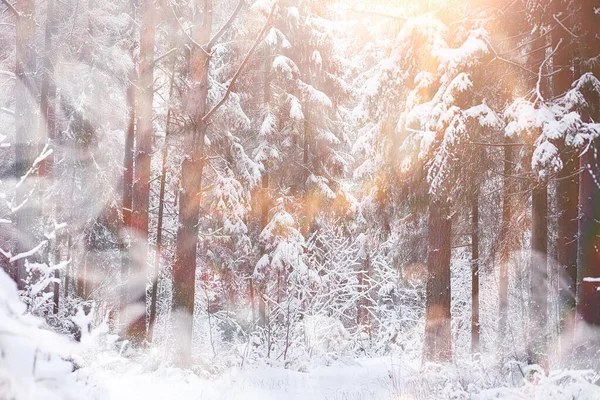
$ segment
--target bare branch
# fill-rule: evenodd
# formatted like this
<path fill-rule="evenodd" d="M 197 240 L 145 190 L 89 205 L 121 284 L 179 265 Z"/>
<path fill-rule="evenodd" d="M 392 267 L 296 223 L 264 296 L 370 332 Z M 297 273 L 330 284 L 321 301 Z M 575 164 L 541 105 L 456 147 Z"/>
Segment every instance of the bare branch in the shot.
<path fill-rule="evenodd" d="M 176 49 L 178 48 L 172 48 L 164 54 L 160 56 L 153 61 L 153 65 L 157 64 L 159 61 L 167 57 L 171 54 L 178 50 Z"/>
<path fill-rule="evenodd" d="M 503 53 L 501 54 L 504 55 L 515 52 L 528 45 L 550 34 L 556 29 L 557 25 L 553 25 L 553 26 L 546 30 L 544 33 L 537 37 L 533 39 L 524 42 L 519 45 L 511 50 L 510 50 Z M 571 17 L 574 13 L 574 12 L 564 17 L 563 20 L 564 21 Z M 563 23 L 559 20 L 556 21 L 562 24 Z"/>
<path fill-rule="evenodd" d="M 263 27 L 257 37 L 254 43 L 246 55 L 244 59 L 237 70 L 232 78 L 228 87 L 224 95 L 218 103 L 202 118 L 202 122 L 206 123 L 210 118 L 226 101 L 230 95 L 236 81 L 240 75 L 242 71 L 255 51 L 258 45 L 262 40 L 262 38 L 269 27 L 276 8 L 279 3 L 275 2 L 272 7 L 269 15 Z"/>
<path fill-rule="evenodd" d="M 178 23 L 181 29 L 186 36 L 188 40 L 198 48 L 201 50 L 209 57 L 212 56 L 205 49 L 202 45 L 195 41 L 189 34 L 179 19 L 176 12 L 171 3 L 169 3 L 169 5 L 174 17 Z"/>
<path fill-rule="evenodd" d="M 544 99 L 541 93 L 541 89 L 542 73 L 544 67 L 548 60 L 553 57 L 556 52 L 559 48 L 563 41 L 562 37 L 553 50 L 544 60 L 541 64 L 539 68 L 538 75 L 538 79 L 536 83 L 536 92 L 537 98 L 540 102 L 544 102 Z"/>
<path fill-rule="evenodd" d="M 493 54 L 495 60 L 501 61 L 513 66 L 517 67 L 526 72 L 530 74 L 535 76 L 539 76 L 539 72 L 534 71 L 526 67 L 519 63 L 503 57 L 498 53 L 492 45 L 486 38 L 482 38 L 486 43 Z M 552 76 L 561 70 L 558 70 L 551 73 L 540 75 L 543 77 L 547 77 Z"/>
<path fill-rule="evenodd" d="M 22 17 L 21 16 L 21 13 L 7 0 L 2 0 L 2 1 L 13 14 L 18 18 Z"/>
<path fill-rule="evenodd" d="M 15 115 L 14 111 L 7 108 L 1 107 L 0 108 L 0 112 L 6 113 L 6 114 L 14 116 Z"/>
<path fill-rule="evenodd" d="M 237 5 L 235 9 L 228 20 L 215 35 L 205 46 L 205 50 L 209 53 L 211 52 L 214 45 L 227 30 L 232 24 L 235 19 L 245 4 L 245 0 L 240 0 Z"/>
<path fill-rule="evenodd" d="M 469 144 L 481 146 L 492 147 L 506 147 L 511 146 L 518 147 L 525 146 L 525 144 L 523 143 L 492 143 L 480 142 L 476 142 L 471 141 Z"/>
<path fill-rule="evenodd" d="M 574 38 L 579 38 L 579 36 L 574 34 L 574 33 L 567 28 L 557 17 L 556 14 L 553 14 L 553 19 L 568 33 Z"/>

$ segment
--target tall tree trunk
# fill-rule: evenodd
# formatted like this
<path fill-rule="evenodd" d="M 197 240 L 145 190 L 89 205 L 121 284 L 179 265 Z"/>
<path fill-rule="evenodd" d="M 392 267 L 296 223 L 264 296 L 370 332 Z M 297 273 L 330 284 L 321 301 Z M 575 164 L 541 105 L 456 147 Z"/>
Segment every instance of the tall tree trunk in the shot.
<path fill-rule="evenodd" d="M 36 69 L 36 54 L 34 45 L 35 23 L 35 0 L 18 0 L 14 6 L 19 13 L 16 19 L 16 50 L 15 57 L 16 61 L 15 116 L 15 177 L 17 182 L 23 177 L 32 166 L 38 154 L 38 145 L 39 137 L 35 120 L 36 86 L 34 76 Z M 35 196 L 30 194 L 34 187 L 32 181 L 35 177 L 31 176 L 16 187 L 16 205 L 24 205 L 15 213 L 16 235 L 16 254 L 25 252 L 36 246 L 36 229 L 37 217 L 40 211 Z M 13 277 L 17 283 L 19 289 L 24 289 L 24 280 L 26 276 L 25 263 L 26 257 L 15 262 L 13 269 Z"/>
<path fill-rule="evenodd" d="M 369 253 L 369 248 L 366 235 L 365 236 L 361 251 L 361 262 L 359 266 L 360 269 L 358 275 L 358 293 L 357 316 L 356 322 L 363 332 L 366 332 L 370 338 L 372 329 L 369 311 L 368 307 L 372 305 L 369 299 L 369 279 L 371 268 L 371 261 Z"/>
<path fill-rule="evenodd" d="M 189 66 L 193 81 L 187 104 L 188 113 L 194 118 L 194 123 L 189 126 L 184 141 L 185 148 L 187 152 L 182 164 L 181 177 L 181 188 L 179 208 L 179 221 L 176 244 L 176 258 L 173 270 L 173 314 L 177 320 L 177 328 L 181 335 L 175 352 L 177 366 L 186 367 L 191 365 L 196 265 L 196 252 L 198 241 L 198 229 L 204 161 L 205 138 L 207 126 L 203 118 L 207 111 L 208 79 L 209 58 L 205 52 L 195 47 L 192 52 Z M 209 43 L 212 25 L 212 0 L 204 0 L 204 6 L 201 14 L 198 9 L 196 15 L 202 15 L 202 21 L 194 33 L 194 40 L 198 43 Z"/>
<path fill-rule="evenodd" d="M 471 350 L 473 354 L 479 352 L 480 335 L 479 312 L 479 275 L 480 271 L 479 248 L 479 186 L 477 183 L 472 197 L 471 212 L 471 274 L 472 278 L 471 295 L 472 304 L 471 323 Z"/>
<path fill-rule="evenodd" d="M 427 259 L 428 275 L 426 293 L 426 319 L 424 348 L 426 361 L 441 362 L 450 361 L 452 357 L 451 318 L 451 287 L 450 274 L 452 222 L 448 215 L 449 205 L 441 201 L 431 201 L 429 205 L 428 230 L 428 255 Z"/>
<path fill-rule="evenodd" d="M 167 112 L 165 131 L 165 140 L 162 155 L 162 162 L 159 197 L 156 248 L 155 252 L 154 273 L 150 309 L 148 336 L 149 341 L 153 340 L 154 329 L 157 312 L 156 308 L 158 293 L 158 285 L 162 248 L 163 221 L 164 215 L 165 193 L 167 170 L 169 132 L 170 128 L 172 111 L 170 103 Z M 175 66 L 178 55 L 174 54 L 172 62 L 169 95 L 169 103 L 173 96 L 175 72 Z"/>
<path fill-rule="evenodd" d="M 265 165 L 265 170 L 262 176 L 261 210 L 260 227 L 260 231 L 262 232 L 268 223 L 269 203 L 269 175 Z M 258 309 L 259 313 L 258 326 L 265 327 L 267 323 L 265 297 L 266 285 L 264 282 L 260 284 L 259 288 Z M 261 254 L 264 254 L 264 250 L 261 245 Z M 254 310 L 254 302 L 252 306 Z M 250 288 L 253 292 L 253 287 Z"/>
<path fill-rule="evenodd" d="M 68 204 L 69 212 L 68 221 L 70 225 L 68 229 L 67 236 L 67 256 L 66 258 L 68 262 L 65 273 L 65 280 L 64 297 L 67 298 L 69 294 L 69 286 L 72 280 L 75 286 L 75 269 L 74 264 L 72 259 L 73 237 L 72 233 L 71 226 L 73 226 L 73 212 L 75 180 L 75 173 L 71 171 L 71 179 L 70 192 L 68 200 Z M 71 272 L 69 275 L 69 270 Z"/>
<path fill-rule="evenodd" d="M 137 126 L 135 146 L 135 159 L 133 189 L 132 216 L 132 228 L 133 242 L 129 291 L 136 315 L 132 315 L 133 320 L 130 324 L 128 331 L 129 337 L 139 343 L 146 338 L 146 293 L 149 219 L 148 215 L 150 191 L 150 172 L 152 151 L 153 83 L 156 3 L 150 0 L 142 3 L 141 29 L 140 36 L 140 64 L 136 107 L 137 121 Z"/>
<path fill-rule="evenodd" d="M 547 260 L 548 238 L 548 206 L 547 187 L 545 183 L 541 182 L 534 187 L 532 191 L 532 207 L 531 252 L 530 293 L 531 298 L 530 319 L 531 323 L 530 330 L 533 356 L 536 363 L 546 365 L 546 332 L 548 302 L 547 298 L 548 294 L 548 265 Z"/>
<path fill-rule="evenodd" d="M 579 287 L 577 293 L 578 301 L 577 308 L 582 320 L 589 325 L 600 326 L 600 188 L 600 139 L 596 138 L 592 142 L 587 150 L 580 159 L 580 166 L 582 171 L 580 175 L 580 206 L 579 235 Z M 600 42 L 597 36 L 598 29 L 597 22 L 597 16 L 594 11 L 594 2 L 597 8 L 597 2 L 587 0 L 582 2 L 581 19 L 582 34 L 579 43 L 581 56 L 580 65 L 591 58 L 596 56 Z M 581 117 L 587 122 L 600 122 L 600 111 L 595 103 L 595 109 L 590 110 Z M 596 63 L 592 63 L 593 67 L 579 72 L 591 72 L 596 78 L 600 78 L 600 66 Z"/>
<path fill-rule="evenodd" d="M 269 182 L 268 161 L 264 161 L 264 171 L 262 177 L 261 204 L 260 227 L 260 232 L 262 232 L 268 223 L 269 207 Z M 271 79 L 270 75 L 271 63 L 271 58 L 267 51 L 264 63 L 264 70 L 263 101 L 266 107 L 269 107 L 271 100 Z M 259 316 L 258 323 L 260 327 L 265 327 L 267 323 L 265 297 L 264 299 L 266 286 L 264 283 L 260 285 L 258 303 Z M 250 283 L 251 297 L 253 297 L 254 288 L 251 281 Z M 264 253 L 264 249 L 261 247 L 261 257 Z M 254 313 L 254 302 L 252 298 L 252 308 Z"/>
<path fill-rule="evenodd" d="M 497 245 L 500 250 L 500 256 L 498 260 L 500 272 L 499 277 L 499 317 L 498 340 L 501 353 L 504 353 L 505 338 L 507 326 L 508 298 L 509 274 L 508 270 L 512 248 L 510 234 L 510 227 L 513 216 L 513 200 L 514 192 L 512 178 L 514 171 L 514 147 L 510 145 L 504 146 L 504 173 L 503 196 L 502 218 L 499 236 Z"/>
<path fill-rule="evenodd" d="M 548 196 L 547 181 L 535 178 L 531 192 L 531 218 L 532 222 L 531 233 L 530 275 L 529 290 L 530 297 L 529 312 L 530 318 L 528 352 L 534 362 L 547 368 L 547 350 L 548 292 L 549 285 L 548 272 Z M 537 70 L 544 66 L 545 52 L 536 52 L 537 56 L 531 57 L 532 63 L 530 68 Z M 543 97 L 547 98 L 551 95 L 549 78 L 540 77 L 539 88 Z M 540 30 L 534 44 L 535 49 L 543 48 L 549 41 Z M 545 23 L 540 14 L 538 23 L 541 27 Z M 542 69 L 542 73 L 549 71 Z"/>
<path fill-rule="evenodd" d="M 600 165 L 599 161 L 600 139 L 595 139 L 593 144 L 581 158 L 580 197 L 581 210 L 579 224 L 579 239 L 580 287 L 578 291 L 578 303 L 577 308 L 582 320 L 588 324 L 600 326 L 600 253 L 599 248 L 600 238 L 600 190 L 597 185 L 600 180 Z"/>
<path fill-rule="evenodd" d="M 560 332 L 568 327 L 569 321 L 574 321 L 577 274 L 577 246 L 579 178 L 577 172 L 579 166 L 578 153 L 566 146 L 564 138 L 557 140 L 556 145 L 559 151 L 563 166 L 557 177 L 558 181 L 556 191 L 558 214 L 558 230 L 557 246 L 559 273 Z M 559 27 L 552 32 L 552 44 L 555 49 L 562 39 L 562 44 L 552 61 L 553 66 L 557 72 L 552 76 L 552 91 L 554 96 L 561 96 L 569 89 L 573 80 L 571 70 L 572 64 L 572 52 L 568 43 L 567 33 Z M 555 0 L 553 11 L 555 15 L 566 10 L 565 4 Z M 568 22 L 563 20 L 563 24 Z"/>
<path fill-rule="evenodd" d="M 128 325 L 129 317 L 127 316 L 129 303 L 129 296 L 130 248 L 130 238 L 132 222 L 133 185 L 134 163 L 135 118 L 136 114 L 135 105 L 137 73 L 136 67 L 137 63 L 135 53 L 136 42 L 131 44 L 130 53 L 134 62 L 129 74 L 129 81 L 126 94 L 128 111 L 128 125 L 125 138 L 123 182 L 122 193 L 122 212 L 123 220 L 121 229 L 119 234 L 121 257 L 121 286 L 119 303 L 120 317 L 120 331 L 126 333 Z M 135 22 L 135 7 L 132 3 L 131 19 Z M 131 33 L 133 36 L 134 25 L 132 23 Z"/>
<path fill-rule="evenodd" d="M 57 180 L 54 162 L 56 147 L 56 120 L 55 116 L 56 104 L 56 88 L 54 80 L 54 66 L 52 58 L 53 45 L 52 44 L 52 38 L 56 30 L 56 24 L 54 8 L 54 0 L 48 0 L 46 13 L 47 17 L 45 32 L 44 57 L 43 64 L 43 78 L 41 86 L 40 99 L 40 129 L 45 130 L 48 144 L 53 151 L 42 163 L 40 170 L 40 175 L 46 180 L 50 179 Z M 57 233 L 55 237 L 51 242 L 51 248 L 48 252 L 48 265 L 56 264 L 60 263 L 59 238 Z M 54 273 L 54 277 L 56 280 L 53 285 L 53 311 L 56 315 L 59 311 L 60 289 L 60 272 L 57 268 Z M 55 220 L 61 216 L 61 207 L 60 201 L 50 201 L 47 207 L 54 217 Z"/>

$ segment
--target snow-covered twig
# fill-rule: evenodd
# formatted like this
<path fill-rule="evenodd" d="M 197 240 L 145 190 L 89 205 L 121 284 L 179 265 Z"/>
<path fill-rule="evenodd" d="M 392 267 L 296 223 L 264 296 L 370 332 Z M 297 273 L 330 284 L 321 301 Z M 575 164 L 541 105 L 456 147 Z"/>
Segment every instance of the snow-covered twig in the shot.
<path fill-rule="evenodd" d="M 2 0 L 2 1 L 11 12 L 18 18 L 19 18 L 22 16 L 20 12 L 7 0 Z"/>
<path fill-rule="evenodd" d="M 41 242 L 36 246 L 30 250 L 10 257 L 10 262 L 14 262 L 21 259 L 29 257 L 37 253 L 43 246 L 47 244 L 48 240 L 45 240 Z"/>
<path fill-rule="evenodd" d="M 540 66 L 538 72 L 538 79 L 536 85 L 536 92 L 537 100 L 535 101 L 540 101 L 542 104 L 544 101 L 544 99 L 541 93 L 541 83 L 543 75 L 542 72 L 544 67 L 548 61 L 550 59 L 551 59 L 559 48 L 563 41 L 562 37 L 553 50 L 543 61 Z"/>
<path fill-rule="evenodd" d="M 262 40 L 262 38 L 269 27 L 273 16 L 278 4 L 279 3 L 275 2 L 272 7 L 269 15 L 266 21 L 256 39 L 253 45 L 248 52 L 230 82 L 225 93 L 221 99 L 201 120 L 206 124 L 211 117 L 226 101 L 229 97 L 235 83 L 238 78 L 251 57 L 254 53 L 258 45 Z"/>
<path fill-rule="evenodd" d="M 552 18 L 568 33 L 574 38 L 579 38 L 579 36 L 574 34 L 574 33 L 567 28 L 557 17 L 555 13 Z"/>

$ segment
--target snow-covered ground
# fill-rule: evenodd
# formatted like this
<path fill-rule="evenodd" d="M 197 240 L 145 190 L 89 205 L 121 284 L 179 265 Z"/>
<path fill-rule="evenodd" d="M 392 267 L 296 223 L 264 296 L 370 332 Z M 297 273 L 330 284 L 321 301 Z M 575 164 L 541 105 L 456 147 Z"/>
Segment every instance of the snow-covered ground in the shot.
<path fill-rule="evenodd" d="M 25 306 L 18 298 L 15 284 L 0 269 L 0 400 L 128 400 L 132 399 L 155 400 L 173 399 L 180 400 L 212 399 L 355 400 L 369 399 L 382 400 L 415 399 L 482 400 L 505 399 L 600 400 L 600 375 L 594 371 L 558 370 L 545 374 L 536 367 L 510 362 L 501 367 L 491 360 L 473 360 L 470 355 L 457 355 L 454 364 L 422 366 L 419 360 L 408 360 L 398 354 L 388 357 L 356 359 L 336 362 L 328 366 L 314 366 L 303 372 L 267 365 L 263 363 L 248 364 L 243 368 L 220 366 L 221 375 L 209 374 L 204 367 L 185 370 L 170 367 L 165 356 L 169 349 L 151 348 L 127 352 L 123 357 L 113 335 L 109 334 L 107 325 L 103 324 L 90 333 L 83 332 L 82 343 L 77 343 L 43 328 L 41 319 L 24 314 Z M 80 327 L 89 323 L 89 316 L 79 312 L 75 319 Z M 212 363 L 218 365 L 223 363 L 217 358 Z"/>
<path fill-rule="evenodd" d="M 128 359 L 112 354 L 100 354 L 89 368 L 96 384 L 104 389 L 104 396 L 110 400 L 142 399 L 147 400 L 169 399 L 188 400 L 196 399 L 295 400 L 361 400 L 365 399 L 388 400 L 408 399 L 489 400 L 496 399 L 519 400 L 529 399 L 548 400 L 600 400 L 599 376 L 591 371 L 554 371 L 546 376 L 535 373 L 535 367 L 514 370 L 499 374 L 495 371 L 475 367 L 470 369 L 464 365 L 431 366 L 423 369 L 408 363 L 400 368 L 398 359 L 389 358 L 358 359 L 351 363 L 337 363 L 331 366 L 314 368 L 308 372 L 300 372 L 267 366 L 232 369 L 218 377 L 201 377 L 193 372 L 153 364 L 146 355 L 138 360 Z"/>
<path fill-rule="evenodd" d="M 277 399 L 294 400 L 314 400 L 389 399 L 394 398 L 388 375 L 389 359 L 361 360 L 352 365 L 339 365 L 318 368 L 306 373 L 271 367 L 234 369 L 219 377 L 209 379 L 200 377 L 192 372 L 187 372 L 174 368 L 162 367 L 152 370 L 140 363 L 103 354 L 92 366 L 97 383 L 104 387 L 110 400 L 142 399 L 146 400 L 173 399 L 183 400 L 202 399 L 218 399 L 273 400 Z"/>

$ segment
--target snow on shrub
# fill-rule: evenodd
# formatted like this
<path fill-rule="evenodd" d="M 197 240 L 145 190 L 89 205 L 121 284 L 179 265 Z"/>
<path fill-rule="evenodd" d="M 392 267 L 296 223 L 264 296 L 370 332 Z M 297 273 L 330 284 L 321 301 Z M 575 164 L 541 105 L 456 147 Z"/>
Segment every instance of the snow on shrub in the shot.
<path fill-rule="evenodd" d="M 26 313 L 26 306 L 19 298 L 16 285 L 3 270 L 0 270 L 0 400 L 27 400 L 31 399 L 64 400 L 105 399 L 103 393 L 95 385 L 91 384 L 87 370 L 79 368 L 80 361 L 76 352 L 76 344 L 68 339 L 41 327 L 43 323 L 41 319 Z"/>

